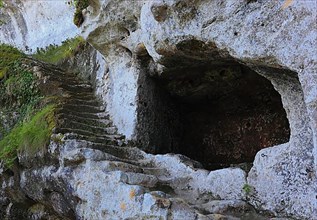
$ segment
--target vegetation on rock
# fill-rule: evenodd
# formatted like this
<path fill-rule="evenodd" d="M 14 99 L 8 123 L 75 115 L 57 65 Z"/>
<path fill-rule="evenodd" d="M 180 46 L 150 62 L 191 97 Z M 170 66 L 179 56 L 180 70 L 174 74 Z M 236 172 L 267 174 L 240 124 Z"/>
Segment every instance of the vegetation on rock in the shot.
<path fill-rule="evenodd" d="M 0 80 L 0 102 L 1 110 L 7 112 L 14 112 L 17 116 L 18 121 L 24 118 L 30 111 L 38 102 L 41 98 L 39 91 L 38 91 L 35 78 L 31 72 L 22 67 L 21 60 L 25 55 L 17 49 L 7 45 L 1 44 L 0 47 L 0 71 L 1 75 Z M 2 124 L 0 120 L 0 128 Z"/>
<path fill-rule="evenodd" d="M 4 139 L 0 141 L 0 159 L 4 162 L 6 166 L 10 167 L 13 163 L 17 156 L 17 152 L 20 151 L 24 152 L 28 154 L 33 154 L 35 153 L 47 145 L 49 142 L 52 131 L 55 126 L 54 113 L 54 105 L 48 105 L 40 111 L 35 114 L 31 119 L 23 123 L 18 124 Z"/>
<path fill-rule="evenodd" d="M 19 59 L 24 56 L 22 52 L 21 52 L 17 49 L 11 46 L 3 44 L 0 44 L 0 80 L 4 78 L 6 75 L 10 66 L 11 66 Z"/>
<path fill-rule="evenodd" d="M 6 122 L 0 118 L 0 129 L 1 133 L 0 138 L 4 137 L 0 142 L 0 160 L 4 161 L 5 165 L 8 166 L 12 165 L 17 156 L 17 152 L 22 150 L 28 153 L 33 153 L 37 150 L 45 146 L 49 139 L 54 126 L 53 113 L 54 105 L 49 105 L 45 107 L 45 103 L 41 102 L 43 99 L 38 88 L 38 83 L 34 74 L 24 67 L 23 60 L 27 56 L 15 48 L 1 43 L 0 48 L 0 71 L 1 75 L 0 80 L 0 113 L 12 116 L 5 118 Z M 9 117 L 10 122 L 6 121 Z"/>
<path fill-rule="evenodd" d="M 82 11 L 89 6 L 89 0 L 73 0 L 72 3 L 74 4 L 76 9 L 75 12 L 73 20 L 74 24 L 78 27 L 82 26 L 81 25 L 84 21 L 84 17 Z"/>
<path fill-rule="evenodd" d="M 50 63 L 55 64 L 57 64 L 66 59 L 71 57 L 72 56 L 85 44 L 85 40 L 81 37 L 75 37 L 77 38 L 68 39 L 63 42 L 61 46 L 53 45 L 48 46 L 44 49 L 38 49 L 36 54 L 33 55 L 33 57 L 39 60 Z"/>
<path fill-rule="evenodd" d="M 243 187 L 243 191 L 247 194 L 245 195 L 248 195 L 252 192 L 253 188 L 251 185 L 247 184 L 246 183 Z"/>

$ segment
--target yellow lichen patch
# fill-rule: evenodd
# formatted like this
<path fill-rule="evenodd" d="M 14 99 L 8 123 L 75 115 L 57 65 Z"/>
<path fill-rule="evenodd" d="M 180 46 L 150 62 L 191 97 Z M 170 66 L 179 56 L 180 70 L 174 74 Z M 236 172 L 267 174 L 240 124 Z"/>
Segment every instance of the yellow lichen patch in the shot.
<path fill-rule="evenodd" d="M 127 208 L 125 203 L 123 201 L 122 203 L 121 201 L 120 208 L 122 211 L 126 211 Z"/>
<path fill-rule="evenodd" d="M 135 189 L 131 189 L 133 190 L 130 190 L 129 194 L 129 198 L 132 200 L 136 195 L 136 193 Z"/>
<path fill-rule="evenodd" d="M 285 0 L 285 1 L 282 6 L 282 9 L 286 9 L 288 7 L 293 4 L 293 0 Z"/>

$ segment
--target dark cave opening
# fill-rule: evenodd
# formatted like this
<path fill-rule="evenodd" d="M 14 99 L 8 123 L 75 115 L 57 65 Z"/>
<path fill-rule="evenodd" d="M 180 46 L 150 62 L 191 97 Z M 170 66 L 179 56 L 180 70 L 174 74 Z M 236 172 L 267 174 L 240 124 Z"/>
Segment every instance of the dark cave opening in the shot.
<path fill-rule="evenodd" d="M 173 153 L 182 154 L 201 163 L 205 169 L 213 170 L 239 164 L 252 163 L 257 152 L 264 148 L 288 142 L 290 137 L 290 130 L 288 120 L 279 94 L 268 80 L 246 66 L 235 62 L 231 62 L 225 65 L 221 63 L 214 65 L 197 65 L 184 68 L 176 68 L 183 65 L 177 65 L 165 71 L 159 76 L 151 77 L 146 74 L 138 84 L 142 87 L 140 92 L 144 94 L 139 100 L 140 106 L 138 113 L 142 120 L 138 122 L 139 141 L 145 146 L 144 150 L 154 154 Z"/>
<path fill-rule="evenodd" d="M 270 82 L 247 67 L 240 65 L 234 65 L 230 67 L 219 67 L 210 69 L 206 69 L 201 77 L 191 77 L 182 79 L 180 84 L 187 85 L 188 89 L 182 88 L 181 94 L 173 94 L 174 89 L 171 92 L 180 105 L 180 114 L 183 130 L 179 152 L 202 163 L 205 168 L 212 169 L 231 166 L 229 164 L 252 163 L 257 152 L 264 148 L 288 142 L 290 135 L 290 130 L 285 110 L 283 108 L 280 95 L 274 89 Z"/>

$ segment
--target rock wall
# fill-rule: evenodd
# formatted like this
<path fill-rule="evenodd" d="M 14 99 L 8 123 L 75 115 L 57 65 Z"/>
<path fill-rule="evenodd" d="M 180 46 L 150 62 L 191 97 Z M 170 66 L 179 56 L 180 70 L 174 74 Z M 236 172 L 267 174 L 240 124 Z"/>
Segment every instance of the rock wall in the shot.
<path fill-rule="evenodd" d="M 147 86 L 157 79 L 171 77 L 172 69 L 198 67 L 207 64 L 215 69 L 220 65 L 229 65 L 235 62 L 250 68 L 270 81 L 281 97 L 290 127 L 290 138 L 287 143 L 266 148 L 258 152 L 248 177 L 248 183 L 252 189 L 248 199 L 257 209 L 269 211 L 277 215 L 313 219 L 317 216 L 316 199 L 317 119 L 316 112 L 317 100 L 316 45 L 317 41 L 316 28 L 316 3 L 312 1 L 296 1 L 289 5 L 274 1 L 176 1 L 159 1 L 95 1 L 85 12 L 85 22 L 82 27 L 82 34 L 92 45 L 104 55 L 109 64 L 109 76 L 116 80 L 115 84 L 120 86 L 112 92 L 120 104 L 120 113 L 114 105 L 111 114 L 120 131 L 128 136 L 139 140 L 146 151 L 154 152 L 162 146 L 154 137 L 167 137 L 167 145 L 171 146 L 176 137 L 173 132 L 157 132 L 163 127 L 155 121 L 163 122 L 167 114 L 144 114 L 144 96 L 156 103 L 162 103 L 162 99 L 156 96 L 155 87 Z M 153 112 L 160 111 L 160 104 L 147 104 L 146 111 Z M 157 124 L 155 133 L 141 133 L 143 127 L 152 127 Z M 150 81 L 141 80 L 145 72 Z M 125 129 L 119 125 L 124 123 Z"/>
<path fill-rule="evenodd" d="M 82 27 L 82 34 L 99 52 L 88 46 L 83 54 L 78 54 L 63 65 L 74 70 L 96 85 L 96 92 L 103 100 L 110 117 L 120 133 L 137 142 L 137 147 L 152 153 L 186 153 L 194 158 L 196 153 L 205 156 L 207 162 L 228 163 L 228 158 L 218 159 L 219 149 L 201 148 L 190 138 L 201 133 L 198 129 L 207 119 L 215 117 L 214 112 L 209 110 L 215 106 L 222 106 L 218 111 L 223 120 L 219 120 L 225 132 L 229 121 L 240 128 L 240 111 L 234 121 L 222 114 L 228 107 L 235 106 L 233 99 L 225 93 L 234 87 L 246 92 L 245 98 L 248 102 L 260 90 L 278 99 L 279 108 L 266 109 L 266 104 L 260 103 L 259 109 L 269 110 L 274 120 L 270 125 L 267 137 L 260 132 L 254 134 L 270 146 L 258 146 L 251 170 L 247 173 L 239 168 L 229 168 L 212 171 L 202 169 L 200 164 L 181 155 L 154 155 L 145 153 L 139 149 L 128 147 L 104 145 L 102 139 L 95 138 L 91 141 L 69 140 L 65 137 L 61 142 L 52 140 L 44 156 L 41 151 L 35 157 L 19 154 L 19 169 L 4 172 L 1 168 L 0 216 L 10 216 L 13 212 L 19 218 L 26 213 L 34 219 L 47 216 L 84 219 L 156 218 L 171 219 L 216 219 L 222 213 L 235 209 L 245 211 L 250 208 L 243 200 L 260 210 L 276 216 L 300 219 L 316 219 L 317 213 L 317 162 L 317 68 L 316 3 L 312 1 L 295 1 L 288 5 L 282 2 L 241 0 L 237 1 L 167 1 L 159 0 L 155 1 L 93 0 L 88 8 L 84 10 L 85 21 Z M 62 1 L 5 1 L 8 7 L 1 11 L 2 24 L 0 34 L 1 42 L 9 43 L 29 52 L 52 43 L 58 43 L 78 32 L 72 24 L 72 9 Z M 232 80 L 232 67 L 237 72 L 238 66 L 262 77 L 258 86 L 244 79 L 248 74 L 241 74 L 238 80 Z M 204 96 L 208 97 L 207 112 L 197 105 L 198 111 L 185 117 L 183 113 Z M 65 74 L 54 67 L 38 63 L 34 66 L 34 71 Z M 242 87 L 223 85 L 235 81 L 241 82 Z M 228 98 L 227 102 L 221 102 L 214 99 L 223 95 Z M 204 138 L 212 141 L 214 134 L 208 135 L 210 123 Z M 195 123 L 192 127 L 186 127 L 185 118 Z M 225 140 L 232 141 L 231 136 L 223 136 Z M 261 90 L 264 85 L 270 86 L 269 90 Z M 236 151 L 242 150 L 243 139 Z M 256 116 L 260 112 L 250 108 Z M 112 126 L 108 131 L 116 133 Z M 72 86 L 63 85 L 72 91 Z M 95 108 L 85 107 L 92 112 Z M 254 146 L 247 146 L 245 152 Z M 93 103 L 97 102 L 92 93 Z M 252 219 L 261 219 L 257 216 Z"/>
<path fill-rule="evenodd" d="M 20 0 L 14 1 L 8 0 L 4 0 L 4 7 L 0 9 L 0 42 L 13 45 L 28 53 L 36 52 L 36 48 L 44 48 L 51 44 L 59 44 L 68 38 L 72 38 L 79 33 L 77 27 L 73 24 L 72 19 L 74 11 L 74 7 L 70 6 L 66 1 L 36 1 Z"/>

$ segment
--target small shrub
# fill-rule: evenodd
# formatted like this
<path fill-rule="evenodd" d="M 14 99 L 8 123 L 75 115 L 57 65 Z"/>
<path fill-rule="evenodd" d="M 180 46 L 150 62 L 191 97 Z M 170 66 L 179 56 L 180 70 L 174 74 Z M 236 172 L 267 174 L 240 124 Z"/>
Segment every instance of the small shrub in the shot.
<path fill-rule="evenodd" d="M 247 195 L 248 195 L 252 192 L 253 188 L 251 185 L 247 184 L 246 183 L 243 187 L 243 189 L 246 194 Z"/>

